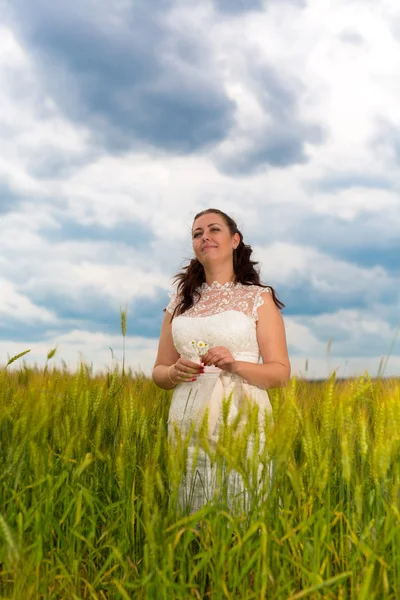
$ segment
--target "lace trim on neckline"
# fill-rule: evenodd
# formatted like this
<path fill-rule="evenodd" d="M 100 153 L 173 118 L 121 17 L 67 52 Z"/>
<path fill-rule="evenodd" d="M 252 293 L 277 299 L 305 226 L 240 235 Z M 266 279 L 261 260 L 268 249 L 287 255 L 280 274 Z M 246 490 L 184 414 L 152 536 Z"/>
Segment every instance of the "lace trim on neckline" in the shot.
<path fill-rule="evenodd" d="M 233 281 L 229 281 L 224 284 L 220 284 L 219 282 L 215 281 L 213 281 L 210 285 L 205 282 L 201 285 L 199 289 L 202 291 L 214 290 L 218 290 L 231 289 L 240 284 Z"/>
<path fill-rule="evenodd" d="M 241 312 L 257 321 L 258 317 L 257 309 L 264 303 L 263 292 L 270 292 L 270 289 L 254 285 L 245 285 L 239 282 L 237 283 L 230 281 L 222 284 L 215 281 L 210 284 L 205 282 L 198 287 L 199 297 L 194 300 L 194 305 L 181 315 L 188 317 L 198 317 L 209 316 L 231 310 L 235 310 Z M 181 297 L 175 293 L 170 295 L 171 299 L 166 310 L 172 314 L 181 301 Z"/>

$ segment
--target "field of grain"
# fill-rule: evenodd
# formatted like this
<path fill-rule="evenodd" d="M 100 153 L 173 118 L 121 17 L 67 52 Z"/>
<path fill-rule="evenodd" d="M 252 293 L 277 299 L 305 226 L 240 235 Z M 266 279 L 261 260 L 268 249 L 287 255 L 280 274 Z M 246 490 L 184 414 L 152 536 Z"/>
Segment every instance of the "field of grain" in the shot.
<path fill-rule="evenodd" d="M 185 464 L 185 440 L 172 450 L 168 445 L 166 422 L 170 396 L 143 376 L 117 370 L 95 377 L 85 364 L 73 375 L 65 369 L 32 368 L 23 363 L 17 370 L 0 370 L 0 597 L 14 599 L 185 599 L 189 598 L 276 599 L 395 599 L 400 597 L 400 381 L 370 378 L 366 375 L 358 380 L 314 383 L 293 379 L 284 389 L 270 390 L 274 424 L 268 427 L 266 446 L 247 461 L 243 452 L 243 432 L 226 426 L 216 449 L 208 448 L 217 463 L 241 472 L 250 498 L 246 511 L 230 512 L 222 485 L 219 496 L 195 514 L 184 514 L 177 501 L 177 489 Z M 262 465 L 263 482 L 255 481 Z"/>

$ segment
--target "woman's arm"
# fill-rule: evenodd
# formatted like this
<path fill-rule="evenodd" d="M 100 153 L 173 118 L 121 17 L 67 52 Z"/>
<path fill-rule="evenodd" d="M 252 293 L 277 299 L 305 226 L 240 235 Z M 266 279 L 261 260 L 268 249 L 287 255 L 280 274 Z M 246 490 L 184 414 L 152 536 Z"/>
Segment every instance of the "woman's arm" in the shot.
<path fill-rule="evenodd" d="M 276 362 L 274 362 L 259 364 L 241 361 L 237 361 L 234 372 L 242 378 L 246 382 L 266 389 L 280 387 L 286 385 L 290 378 L 290 366 Z"/>
<path fill-rule="evenodd" d="M 166 310 L 163 322 L 159 341 L 158 352 L 155 364 L 152 373 L 152 379 L 160 388 L 169 390 L 174 388 L 179 383 L 190 382 L 195 380 L 202 370 L 202 366 L 187 359 L 181 357 L 175 348 L 172 337 L 171 316 Z"/>
<path fill-rule="evenodd" d="M 257 334 L 257 339 L 263 362 L 262 364 L 257 364 L 241 361 L 236 361 L 233 371 L 247 382 L 251 384 L 266 388 L 283 386 L 289 381 L 291 372 L 291 367 L 288 355 L 286 336 L 283 318 L 279 309 L 274 302 L 272 296 L 269 292 L 265 292 L 261 295 L 265 303 L 258 309 Z"/>
<path fill-rule="evenodd" d="M 159 340 L 158 351 L 154 367 L 152 373 L 152 379 L 158 387 L 169 390 L 175 387 L 168 376 L 168 368 L 179 360 L 179 355 L 174 346 L 172 337 L 171 314 L 166 310 L 164 317 Z"/>

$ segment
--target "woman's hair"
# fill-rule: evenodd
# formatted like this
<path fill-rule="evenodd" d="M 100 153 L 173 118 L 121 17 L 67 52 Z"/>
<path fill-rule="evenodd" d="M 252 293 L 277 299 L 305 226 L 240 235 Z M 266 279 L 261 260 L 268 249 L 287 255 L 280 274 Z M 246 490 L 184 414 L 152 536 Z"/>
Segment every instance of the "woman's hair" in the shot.
<path fill-rule="evenodd" d="M 235 276 L 235 283 L 240 283 L 244 285 L 256 285 L 261 287 L 270 289 L 275 304 L 281 309 L 286 306 L 278 299 L 274 289 L 270 286 L 266 286 L 261 283 L 259 273 L 255 268 L 258 262 L 250 260 L 253 251 L 250 245 L 244 244 L 242 234 L 239 230 L 235 221 L 225 213 L 218 209 L 210 208 L 199 213 L 194 217 L 194 221 L 201 216 L 206 214 L 213 213 L 220 215 L 226 223 L 232 236 L 237 232 L 240 237 L 240 242 L 233 252 L 233 265 Z M 177 305 L 172 316 L 183 314 L 194 305 L 194 301 L 202 295 L 197 289 L 205 282 L 205 272 L 203 266 L 197 258 L 193 258 L 183 270 L 174 276 L 174 283 L 178 283 L 177 290 L 178 296 L 182 298 L 181 302 Z"/>

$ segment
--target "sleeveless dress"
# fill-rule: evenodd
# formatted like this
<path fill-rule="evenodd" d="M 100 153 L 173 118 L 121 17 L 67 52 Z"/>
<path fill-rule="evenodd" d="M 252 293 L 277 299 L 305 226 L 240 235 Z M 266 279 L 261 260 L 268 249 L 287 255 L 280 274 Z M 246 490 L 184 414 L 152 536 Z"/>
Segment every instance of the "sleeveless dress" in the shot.
<path fill-rule="evenodd" d="M 231 282 L 224 284 L 214 282 L 210 285 L 203 283 L 198 290 L 201 296 L 190 309 L 182 315 L 175 316 L 172 322 L 172 335 L 175 348 L 181 356 L 200 364 L 200 352 L 208 347 L 223 346 L 229 349 L 236 360 L 258 363 L 260 359 L 260 350 L 257 342 L 256 325 L 258 318 L 258 308 L 264 303 L 263 294 L 271 292 L 268 288 Z M 181 382 L 174 388 L 168 418 L 168 432 L 172 441 L 176 426 L 183 436 L 189 432 L 192 424 L 199 425 L 208 409 L 208 437 L 211 444 L 217 442 L 219 429 L 221 425 L 223 400 L 231 397 L 228 422 L 233 422 L 239 411 L 243 412 L 248 402 L 256 402 L 259 408 L 260 427 L 263 428 L 263 415 L 272 411 L 267 391 L 263 388 L 248 383 L 239 376 L 212 366 L 205 366 L 205 372 L 199 376 L 195 382 Z M 216 484 L 215 466 L 211 462 L 208 454 L 199 448 L 194 435 L 189 442 L 186 474 L 181 483 L 179 495 L 182 508 L 190 513 L 196 511 L 213 498 Z M 232 497 L 243 495 L 243 483 L 237 472 L 230 472 L 228 485 Z M 167 311 L 172 314 L 179 301 L 176 293 L 171 293 Z"/>

